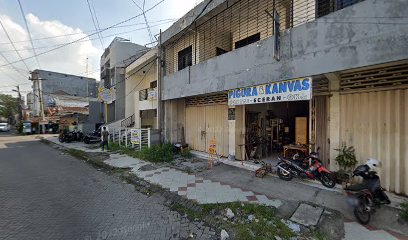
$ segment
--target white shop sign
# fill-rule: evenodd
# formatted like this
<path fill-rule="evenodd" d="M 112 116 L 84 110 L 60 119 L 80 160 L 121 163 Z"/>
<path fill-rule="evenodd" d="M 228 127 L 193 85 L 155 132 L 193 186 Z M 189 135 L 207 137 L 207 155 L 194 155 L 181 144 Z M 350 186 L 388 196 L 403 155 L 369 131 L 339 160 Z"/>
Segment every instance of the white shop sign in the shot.
<path fill-rule="evenodd" d="M 312 77 L 304 77 L 306 78 L 301 78 L 282 81 L 265 84 L 260 85 L 229 90 L 228 95 L 228 105 L 230 106 L 252 104 L 262 103 L 279 102 L 291 101 L 310 100 L 312 97 Z"/>

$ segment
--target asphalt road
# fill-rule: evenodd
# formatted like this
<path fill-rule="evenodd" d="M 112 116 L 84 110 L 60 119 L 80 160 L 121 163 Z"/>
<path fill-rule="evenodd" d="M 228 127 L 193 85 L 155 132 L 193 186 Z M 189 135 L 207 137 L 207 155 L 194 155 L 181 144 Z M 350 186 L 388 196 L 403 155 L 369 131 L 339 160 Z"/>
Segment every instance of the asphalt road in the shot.
<path fill-rule="evenodd" d="M 167 208 L 162 204 L 163 200 L 144 195 L 134 190 L 133 186 L 123 183 L 118 179 L 101 172 L 81 161 L 65 155 L 47 145 L 40 142 L 33 136 L 17 136 L 1 132 L 0 137 L 0 239 L 31 239 L 82 239 L 86 240 L 97 239 L 183 239 L 191 230 L 199 235 L 195 239 L 212 238 L 207 233 L 209 227 L 203 227 L 202 223 L 192 222 Z"/>

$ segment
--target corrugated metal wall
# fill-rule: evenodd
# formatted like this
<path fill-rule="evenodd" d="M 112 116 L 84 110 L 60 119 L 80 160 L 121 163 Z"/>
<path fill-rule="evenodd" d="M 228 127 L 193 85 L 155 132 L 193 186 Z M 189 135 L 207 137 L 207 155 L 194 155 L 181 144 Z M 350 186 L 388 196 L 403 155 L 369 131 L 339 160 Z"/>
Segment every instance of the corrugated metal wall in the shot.
<path fill-rule="evenodd" d="M 217 153 L 225 157 L 229 156 L 228 155 L 229 138 L 228 117 L 228 105 L 216 105 L 212 106 L 206 106 L 206 141 L 207 149 L 212 138 L 215 138 L 217 143 L 216 147 Z"/>
<path fill-rule="evenodd" d="M 382 184 L 387 190 L 402 194 L 408 195 L 408 89 L 403 89 L 399 90 L 377 91 L 362 93 L 345 94 L 341 95 L 340 111 L 341 119 L 340 134 L 341 142 L 348 145 L 355 147 L 358 160 L 362 163 L 369 157 L 375 158 L 382 161 L 380 173 Z"/>
<path fill-rule="evenodd" d="M 206 129 L 205 118 L 206 114 L 205 107 L 186 107 L 186 127 L 185 131 L 186 137 L 186 141 L 192 149 L 200 151 L 206 151 L 206 142 L 205 133 Z"/>
<path fill-rule="evenodd" d="M 219 104 L 220 105 L 198 106 L 190 106 L 186 107 L 186 142 L 195 150 L 207 152 L 210 140 L 215 137 L 217 143 L 217 153 L 223 156 L 228 156 L 228 148 L 229 144 L 228 137 L 228 106 Z"/>

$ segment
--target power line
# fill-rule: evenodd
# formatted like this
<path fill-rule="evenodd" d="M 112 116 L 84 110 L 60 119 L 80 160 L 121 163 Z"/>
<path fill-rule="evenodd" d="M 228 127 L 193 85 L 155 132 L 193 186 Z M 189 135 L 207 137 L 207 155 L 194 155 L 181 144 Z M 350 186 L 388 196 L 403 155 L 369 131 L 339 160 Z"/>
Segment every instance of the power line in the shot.
<path fill-rule="evenodd" d="M 149 24 L 144 10 L 145 4 L 145 0 L 143 3 L 143 8 L 142 8 L 133 0 L 131 0 L 136 6 L 137 7 L 142 11 L 144 18 L 148 31 L 149 37 L 150 37 L 150 41 L 153 42 L 153 38 L 150 27 L 149 28 Z"/>
<path fill-rule="evenodd" d="M 98 24 L 97 26 L 96 22 L 94 18 L 94 15 L 92 11 L 91 6 L 89 2 L 89 0 L 85 0 L 87 1 L 88 8 L 91 15 L 92 21 L 96 31 L 98 32 L 99 31 Z M 104 47 L 104 46 L 101 35 L 99 32 L 98 34 L 97 34 L 101 44 L 101 47 L 105 48 Z"/>
<path fill-rule="evenodd" d="M 11 39 L 11 38 L 2 22 L 1 18 L 0 17 L 0 25 L 2 26 L 3 30 L 5 33 L 8 39 L 12 45 L 16 53 L 20 59 L 24 64 L 28 71 L 30 71 L 29 68 L 20 54 L 17 50 L 12 40 Z M 14 63 L 13 61 L 12 65 Z"/>
<path fill-rule="evenodd" d="M 79 33 L 78 32 L 74 33 L 65 34 L 52 36 L 37 38 L 32 38 L 33 41 L 38 41 L 56 38 L 67 37 L 65 36 L 81 35 L 87 33 L 94 33 L 97 31 L 93 30 L 86 30 L 88 31 L 83 31 Z M 140 25 L 145 25 L 145 22 L 141 23 L 142 22 L 139 23 L 129 24 L 112 27 L 112 29 L 115 28 L 125 28 Z M 178 20 L 174 18 L 170 18 L 166 19 L 163 19 L 155 21 L 150 21 L 150 23 L 158 23 L 163 22 L 167 23 L 172 22 L 174 22 Z M 27 42 L 30 40 L 16 40 L 18 41 L 14 41 L 14 43 L 20 43 Z M 0 45 L 9 45 L 12 43 L 8 42 L 0 42 Z"/>
<path fill-rule="evenodd" d="M 92 7 L 95 17 L 97 28 L 98 32 L 101 29 L 99 23 L 99 22 L 96 11 L 95 9 L 93 0 L 90 0 L 92 5 Z M 102 32 L 99 33 L 99 34 L 102 40 L 101 39 L 102 43 L 102 47 L 105 48 L 103 38 Z"/>
<path fill-rule="evenodd" d="M 15 87 L 15 85 L 9 85 L 5 86 L 0 86 L 0 88 L 6 88 Z M 26 82 L 28 83 L 16 83 L 19 85 L 27 85 L 32 83 L 30 82 Z"/>
<path fill-rule="evenodd" d="M 112 28 L 113 27 L 117 26 L 132 20 L 144 14 L 139 14 L 137 15 L 132 17 L 117 23 L 101 30 L 95 33 L 87 35 L 83 37 L 73 41 L 65 44 L 61 46 L 51 49 L 47 51 L 42 52 L 34 56 L 27 57 L 18 61 L 14 61 L 8 64 L 6 64 L 0 65 L 0 67 L 8 66 L 8 65 L 20 62 L 26 60 L 31 59 L 37 56 L 43 55 L 48 53 L 59 49 L 77 42 L 81 40 L 85 39 L 98 33 L 101 32 L 105 31 Z M 150 8 L 145 11 L 145 12 L 149 12 L 160 4 L 166 0 L 162 0 Z"/>
<path fill-rule="evenodd" d="M 36 57 L 35 57 L 38 67 L 41 68 L 41 66 L 37 57 L 36 55 L 37 55 L 31 36 L 31 33 L 28 26 L 27 21 L 25 17 L 25 14 L 20 0 L 18 0 L 18 2 L 20 9 L 25 25 L 28 35 L 32 48 L 32 50 L 34 54 Z"/>
<path fill-rule="evenodd" d="M 180 36 L 174 41 L 172 42 L 176 42 L 183 37 L 191 26 L 196 22 L 198 18 L 202 15 L 209 5 L 213 0 L 210 0 L 204 7 L 201 12 L 197 15 L 191 23 L 190 25 L 185 28 Z"/>
<path fill-rule="evenodd" d="M 9 75 L 5 70 L 4 72 L 1 68 L 0 70 L 2 73 L 3 71 L 3 74 L 7 75 L 10 79 L 11 80 L 17 84 L 18 84 L 18 81 L 13 77 L 15 76 Z M 2 87 L 1 85 L 0 87 Z"/>
<path fill-rule="evenodd" d="M 26 76 L 19 71 L 17 67 L 16 67 L 12 64 L 10 62 L 4 55 L 1 51 L 0 53 L 0 57 L 1 55 L 6 62 L 7 63 L 14 69 L 12 70 L 14 70 L 19 73 L 19 74 L 25 78 L 28 76 Z"/>
<path fill-rule="evenodd" d="M 144 28 L 140 28 L 128 31 L 116 33 L 114 34 L 104 36 L 103 38 L 108 38 L 114 36 L 116 36 L 129 33 L 138 31 L 146 29 L 146 27 L 142 27 Z M 67 43 L 63 43 L 61 44 L 57 44 L 49 46 L 46 46 L 36 47 L 36 49 L 43 49 L 57 47 L 65 44 Z M 90 41 L 98 39 L 99 38 L 89 38 L 91 39 L 86 39 L 75 42 L 78 43 Z M 12 49 L 5 49 L 7 50 L 0 51 L 0 52 L 7 53 L 5 52 L 15 51 Z M 27 51 L 32 50 L 29 48 L 25 48 L 23 49 L 19 49 L 19 51 Z M 162 25 L 168 23 L 162 23 L 160 24 L 154 25 L 154 27 Z"/>

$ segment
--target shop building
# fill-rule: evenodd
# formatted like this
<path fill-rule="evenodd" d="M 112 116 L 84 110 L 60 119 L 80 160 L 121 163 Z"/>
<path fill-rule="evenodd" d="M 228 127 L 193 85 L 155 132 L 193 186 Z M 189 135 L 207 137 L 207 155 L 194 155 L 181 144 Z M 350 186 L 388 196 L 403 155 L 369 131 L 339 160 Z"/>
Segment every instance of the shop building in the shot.
<path fill-rule="evenodd" d="M 217 152 L 224 157 L 239 159 L 251 158 L 251 142 L 261 142 L 256 152 L 261 158 L 272 156 L 274 152 L 283 152 L 283 147 L 292 144 L 304 144 L 309 151 L 320 147 L 321 159 L 332 171 L 337 169 L 335 149 L 345 144 L 356 148 L 357 159 L 363 163 L 369 156 L 381 160 L 383 164 L 380 173 L 384 187 L 397 193 L 408 194 L 408 176 L 402 173 L 408 172 L 408 151 L 405 147 L 408 143 L 408 74 L 407 70 L 408 48 L 408 26 L 402 22 L 408 2 L 398 0 L 332 1 L 290 0 L 262 1 L 249 0 L 231 1 L 206 1 L 201 3 L 161 34 L 162 87 L 164 137 L 167 142 L 186 142 L 194 150 L 206 152 L 212 139 L 217 140 Z M 279 15 L 279 34 L 273 24 L 273 15 Z"/>

